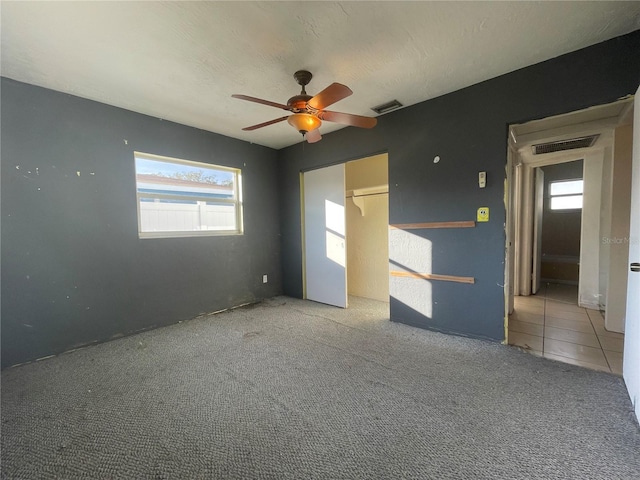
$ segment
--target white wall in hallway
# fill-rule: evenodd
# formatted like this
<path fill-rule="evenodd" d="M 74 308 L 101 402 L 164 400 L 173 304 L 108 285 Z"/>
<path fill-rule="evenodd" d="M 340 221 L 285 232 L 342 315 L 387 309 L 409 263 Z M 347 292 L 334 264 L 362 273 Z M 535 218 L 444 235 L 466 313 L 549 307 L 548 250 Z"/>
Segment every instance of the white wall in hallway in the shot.
<path fill-rule="evenodd" d="M 616 128 L 614 139 L 613 185 L 610 209 L 610 233 L 602 237 L 602 243 L 604 248 L 609 250 L 609 268 L 605 322 L 605 329 L 616 332 L 624 333 L 627 287 L 629 247 L 628 239 L 629 235 L 631 202 L 632 148 L 633 129 L 632 124 Z"/>
<path fill-rule="evenodd" d="M 583 207 L 581 233 L 581 244 L 578 301 L 580 306 L 598 310 L 600 305 L 600 252 L 601 230 L 600 220 L 601 200 L 601 187 L 604 158 L 604 149 L 588 153 L 584 159 L 583 186 Z"/>
<path fill-rule="evenodd" d="M 607 147 L 603 161 L 600 220 L 602 236 L 608 235 L 611 229 L 611 204 L 613 185 L 613 155 L 611 147 Z M 600 303 L 601 309 L 606 308 L 607 302 L 607 291 L 609 279 L 610 249 L 601 238 L 600 245 L 599 260 L 600 264 L 599 271 L 599 285 Z"/>

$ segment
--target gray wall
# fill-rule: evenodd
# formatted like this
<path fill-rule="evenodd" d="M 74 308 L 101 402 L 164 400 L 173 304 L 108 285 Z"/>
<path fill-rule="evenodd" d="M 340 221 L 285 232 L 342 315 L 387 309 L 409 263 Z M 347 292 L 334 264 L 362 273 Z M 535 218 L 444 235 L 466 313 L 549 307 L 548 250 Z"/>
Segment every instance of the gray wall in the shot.
<path fill-rule="evenodd" d="M 413 280 L 401 279 L 391 282 L 391 319 L 426 328 L 499 341 L 504 339 L 504 275 L 505 223 L 504 188 L 508 125 L 576 110 L 613 101 L 625 95 L 634 93 L 640 80 L 640 30 L 631 34 L 535 65 L 381 117 L 377 126 L 371 130 L 348 128 L 325 136 L 320 143 L 305 146 L 295 145 L 280 152 L 281 219 L 283 258 L 283 286 L 287 295 L 302 296 L 302 287 L 299 179 L 299 171 L 362 157 L 384 151 L 389 152 L 389 183 L 390 223 L 431 222 L 475 219 L 476 210 L 482 206 L 490 207 L 490 221 L 473 229 L 443 230 L 412 230 L 415 234 L 432 241 L 434 273 L 475 277 L 474 285 L 427 281 L 415 287 L 418 294 L 426 294 L 429 287 L 433 313 L 429 315 L 399 299 L 398 293 Z M 425 254 L 421 251 L 404 252 L 402 245 L 390 246 L 390 260 Z M 488 181 L 485 190 L 477 187 L 477 171 L 487 171 Z M 432 161 L 435 154 L 443 158 L 437 165 Z"/>
<path fill-rule="evenodd" d="M 433 273 L 475 277 L 475 285 L 430 282 L 433 312 L 428 316 L 397 297 L 406 284 L 391 284 L 391 320 L 438 330 L 494 340 L 503 339 L 504 223 L 503 185 L 508 125 L 609 102 L 635 91 L 640 80 L 640 31 L 383 116 L 374 130 L 347 128 L 325 136 L 320 143 L 277 151 L 2 78 L 1 96 L 2 112 L 2 367 L 85 345 L 279 294 L 302 295 L 299 171 L 385 152 L 389 153 L 390 223 L 470 220 L 479 206 L 490 206 L 492 220 L 473 229 L 412 231 L 433 244 Z M 243 168 L 246 233 L 242 236 L 141 240 L 137 236 L 133 150 Z M 391 245 L 391 259 L 425 254 Z M 487 189 L 477 189 L 477 171 L 488 171 Z M 269 274 L 270 283 L 261 284 L 262 273 Z M 436 154 L 443 158 L 437 166 L 431 161 Z"/>
<path fill-rule="evenodd" d="M 2 131 L 2 363 L 3 367 L 141 330 L 189 319 L 202 314 L 281 294 L 280 227 L 276 165 L 277 151 L 7 79 L 1 79 Z M 245 235 L 235 236 L 138 240 L 133 150 L 241 168 L 243 174 Z M 269 274 L 269 284 L 261 284 L 264 273 Z"/>

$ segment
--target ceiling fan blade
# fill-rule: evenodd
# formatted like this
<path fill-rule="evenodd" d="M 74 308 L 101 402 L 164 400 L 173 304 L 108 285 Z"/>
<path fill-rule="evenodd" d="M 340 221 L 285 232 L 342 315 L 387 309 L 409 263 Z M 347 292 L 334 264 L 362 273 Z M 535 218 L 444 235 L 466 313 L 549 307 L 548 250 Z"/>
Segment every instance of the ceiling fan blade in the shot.
<path fill-rule="evenodd" d="M 283 109 L 286 110 L 290 110 L 290 106 L 286 105 L 254 97 L 243 95 L 235 94 L 231 97 L 238 99 L 249 101 L 265 105 Z"/>
<path fill-rule="evenodd" d="M 243 128 L 242 130 L 245 131 L 250 131 L 258 129 L 267 126 L 284 121 L 289 117 L 285 116 L 283 117 L 266 122 L 248 127 Z"/>
<path fill-rule="evenodd" d="M 310 131 L 305 134 L 305 137 L 308 143 L 314 143 L 322 139 L 319 129 L 315 129 L 311 131 Z"/>
<path fill-rule="evenodd" d="M 339 112 L 327 111 L 320 111 L 317 116 L 322 120 L 325 120 L 346 125 L 364 128 L 373 128 L 377 123 L 377 119 L 373 117 L 368 117 Z"/>
<path fill-rule="evenodd" d="M 308 105 L 313 108 L 321 110 L 332 104 L 349 96 L 353 93 L 349 87 L 338 83 L 333 83 L 308 101 Z"/>

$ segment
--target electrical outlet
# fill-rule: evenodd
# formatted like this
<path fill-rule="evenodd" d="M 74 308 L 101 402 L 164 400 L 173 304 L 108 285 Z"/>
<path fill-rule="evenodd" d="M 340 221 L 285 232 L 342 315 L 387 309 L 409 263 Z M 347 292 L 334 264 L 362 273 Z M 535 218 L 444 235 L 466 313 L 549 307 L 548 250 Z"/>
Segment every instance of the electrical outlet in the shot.
<path fill-rule="evenodd" d="M 268 282 L 268 278 L 267 274 L 264 274 L 262 278 L 263 283 L 267 283 Z"/>

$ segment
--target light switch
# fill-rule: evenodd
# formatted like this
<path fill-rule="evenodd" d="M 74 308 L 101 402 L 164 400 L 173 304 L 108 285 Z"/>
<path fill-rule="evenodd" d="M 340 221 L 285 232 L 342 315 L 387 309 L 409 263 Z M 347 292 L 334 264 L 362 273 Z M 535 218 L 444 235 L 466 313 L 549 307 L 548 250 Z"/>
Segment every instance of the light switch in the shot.
<path fill-rule="evenodd" d="M 486 186 L 486 171 L 483 171 L 479 172 L 478 180 L 479 182 L 479 188 L 485 188 Z"/>

